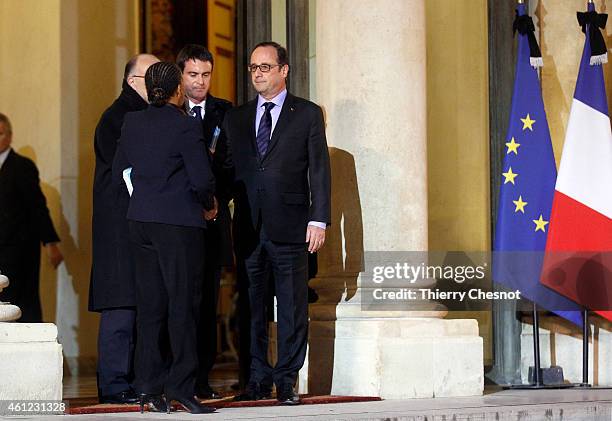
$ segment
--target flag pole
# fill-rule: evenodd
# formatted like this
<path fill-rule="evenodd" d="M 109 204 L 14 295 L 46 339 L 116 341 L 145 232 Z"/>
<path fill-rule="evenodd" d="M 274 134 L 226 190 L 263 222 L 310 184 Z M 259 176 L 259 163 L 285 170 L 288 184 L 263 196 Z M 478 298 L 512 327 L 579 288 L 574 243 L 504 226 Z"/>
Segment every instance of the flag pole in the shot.
<path fill-rule="evenodd" d="M 533 380 L 531 383 L 523 384 L 513 384 L 504 386 L 504 389 L 524 390 L 527 389 L 562 389 L 576 387 L 576 384 L 564 383 L 544 384 L 541 374 L 540 347 L 539 338 L 539 315 L 537 305 L 534 301 L 533 304 L 533 338 L 534 360 L 534 369 Z"/>
<path fill-rule="evenodd" d="M 588 310 L 585 308 L 583 311 L 583 380 L 580 386 L 583 387 L 589 387 L 591 386 L 588 381 L 588 368 L 589 346 L 589 329 L 588 314 Z"/>
<path fill-rule="evenodd" d="M 589 355 L 589 320 L 588 322 L 589 311 L 586 307 L 583 310 L 583 379 L 582 383 L 575 385 L 579 388 L 592 389 L 612 389 L 612 386 L 594 386 L 589 383 L 589 378 L 588 373 L 589 367 L 588 363 Z"/>
<path fill-rule="evenodd" d="M 533 336 L 534 358 L 534 382 L 536 387 L 543 386 L 542 380 L 540 376 L 540 358 L 539 335 L 539 316 L 536 302 L 533 302 Z"/>

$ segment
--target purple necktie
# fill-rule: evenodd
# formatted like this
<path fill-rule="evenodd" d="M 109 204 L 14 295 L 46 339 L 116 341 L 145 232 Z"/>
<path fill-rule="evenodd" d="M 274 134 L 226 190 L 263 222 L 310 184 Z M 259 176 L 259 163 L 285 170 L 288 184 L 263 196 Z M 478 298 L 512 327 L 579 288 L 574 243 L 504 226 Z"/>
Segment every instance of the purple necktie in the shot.
<path fill-rule="evenodd" d="M 272 126 L 272 122 L 271 109 L 276 105 L 271 102 L 267 102 L 262 105 L 266 108 L 260 121 L 257 135 L 256 140 L 259 153 L 262 157 L 266 154 L 268 147 L 271 135 Z"/>

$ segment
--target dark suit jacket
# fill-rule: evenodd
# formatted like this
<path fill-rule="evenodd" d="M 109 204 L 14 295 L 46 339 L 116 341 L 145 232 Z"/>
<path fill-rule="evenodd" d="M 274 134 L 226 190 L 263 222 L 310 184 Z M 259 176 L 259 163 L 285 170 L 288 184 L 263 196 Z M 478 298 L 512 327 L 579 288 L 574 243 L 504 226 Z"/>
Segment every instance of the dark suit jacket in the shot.
<path fill-rule="evenodd" d="M 288 94 L 284 103 L 265 156 L 259 157 L 255 137 L 256 99 L 227 113 L 224 125 L 228 139 L 229 149 L 229 160 L 233 165 L 235 172 L 236 199 L 241 218 L 248 218 L 252 229 L 261 222 L 269 238 L 274 241 L 290 243 L 304 243 L 308 221 L 330 222 L 330 198 L 331 194 L 329 157 L 325 135 L 323 115 L 320 107 L 310 101 Z"/>
<path fill-rule="evenodd" d="M 0 253 L 2 253 L 1 247 L 18 247 L 35 244 L 57 242 L 59 239 L 50 217 L 45 198 L 40 188 L 38 171 L 34 163 L 29 159 L 18 154 L 11 149 L 6 160 L 0 170 Z M 24 260 L 23 265 L 34 264 Z"/>
<path fill-rule="evenodd" d="M 132 260 L 130 256 L 127 221 L 126 216 L 129 203 L 129 196 L 125 187 L 113 190 L 112 179 L 112 165 L 125 116 L 129 112 L 144 110 L 148 105 L 140 95 L 124 81 L 122 92 L 109 108 L 104 111 L 95 130 L 94 147 L 96 160 L 93 189 L 92 242 L 92 264 L 89 295 L 89 311 L 96 311 L 111 308 L 135 306 L 134 280 L 132 270 Z"/>
<path fill-rule="evenodd" d="M 233 262 L 231 227 L 231 217 L 228 204 L 231 199 L 232 175 L 231 168 L 226 167 L 227 147 L 227 140 L 225 131 L 221 130 L 216 147 L 215 154 L 211 156 L 212 169 L 216 182 L 216 195 L 219 205 L 218 214 L 216 220 L 207 222 L 206 243 L 206 262 L 216 266 L 231 266 Z M 227 111 L 232 108 L 231 102 L 210 95 L 206 97 L 204 117 L 202 123 L 204 142 L 207 147 L 207 152 L 211 144 L 214 132 L 217 127 L 222 128 L 224 118 Z"/>
<path fill-rule="evenodd" d="M 126 114 L 118 149 L 113 165 L 113 182 L 120 187 L 123 182 L 123 170 L 128 167 L 133 167 L 131 178 L 134 188 L 130 201 L 127 216 L 129 220 L 198 227 L 206 227 L 203 215 L 203 209 L 212 209 L 215 183 L 203 142 L 201 124 L 175 106 L 169 104 L 161 107 L 149 106 L 147 110 Z"/>

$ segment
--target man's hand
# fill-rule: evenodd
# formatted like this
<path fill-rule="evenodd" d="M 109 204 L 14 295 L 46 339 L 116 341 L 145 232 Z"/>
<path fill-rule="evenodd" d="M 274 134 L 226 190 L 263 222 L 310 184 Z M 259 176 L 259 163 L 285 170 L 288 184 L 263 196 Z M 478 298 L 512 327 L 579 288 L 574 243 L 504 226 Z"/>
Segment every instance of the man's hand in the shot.
<path fill-rule="evenodd" d="M 59 265 L 64 259 L 64 258 L 57 244 L 58 243 L 47 243 L 45 247 L 47 258 L 50 264 L 56 269 Z"/>
<path fill-rule="evenodd" d="M 206 221 L 215 220 L 217 216 L 218 212 L 218 202 L 215 196 L 214 199 L 214 205 L 213 209 L 209 210 L 204 210 L 204 217 Z"/>
<path fill-rule="evenodd" d="M 314 253 L 318 251 L 323 245 L 325 241 L 325 229 L 317 227 L 312 225 L 308 225 L 307 228 L 306 238 L 306 242 L 309 244 L 308 249 L 309 253 Z"/>

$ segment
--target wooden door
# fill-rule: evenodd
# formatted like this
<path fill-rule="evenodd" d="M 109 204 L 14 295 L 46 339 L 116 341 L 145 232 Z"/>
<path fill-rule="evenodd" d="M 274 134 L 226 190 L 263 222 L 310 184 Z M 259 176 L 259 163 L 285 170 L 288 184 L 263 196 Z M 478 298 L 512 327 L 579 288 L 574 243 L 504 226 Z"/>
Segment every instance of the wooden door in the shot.
<path fill-rule="evenodd" d="M 228 100 L 236 104 L 236 77 L 235 73 L 236 53 L 236 37 L 235 30 L 236 0 L 208 0 L 207 10 L 208 46 L 214 57 L 215 62 L 211 85 L 211 94 Z"/>

